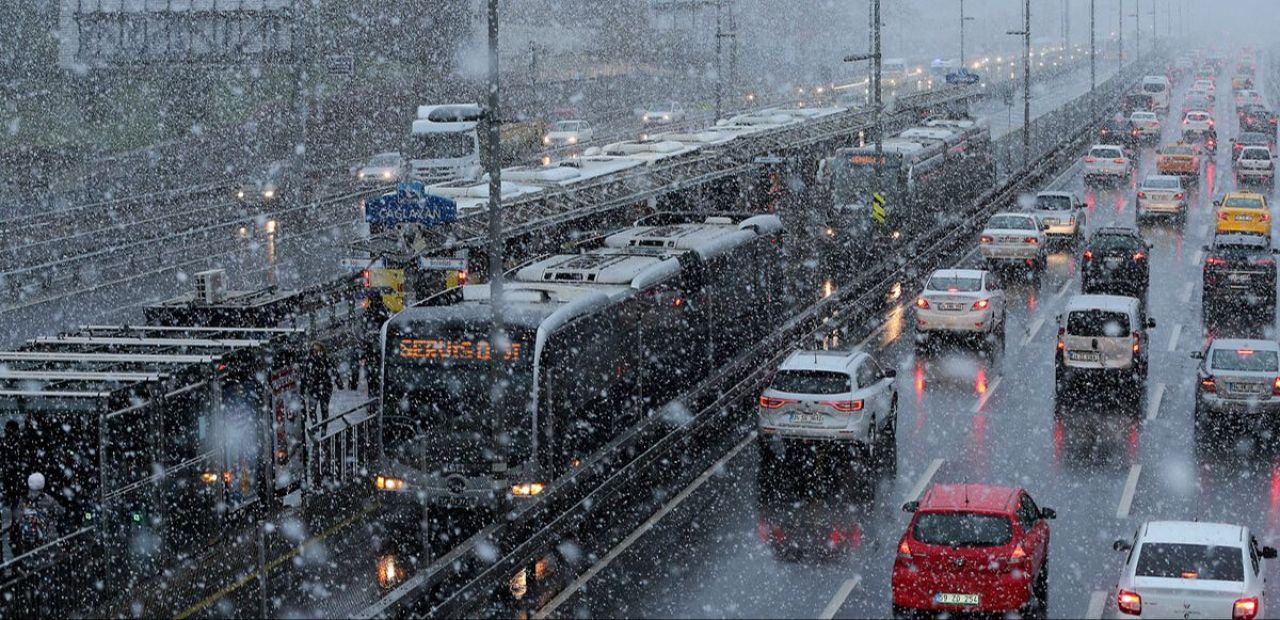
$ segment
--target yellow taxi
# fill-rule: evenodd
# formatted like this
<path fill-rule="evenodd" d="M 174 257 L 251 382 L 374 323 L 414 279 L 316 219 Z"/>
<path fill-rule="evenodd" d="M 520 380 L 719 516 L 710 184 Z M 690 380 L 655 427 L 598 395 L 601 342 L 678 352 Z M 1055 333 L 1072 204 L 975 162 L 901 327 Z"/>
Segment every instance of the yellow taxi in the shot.
<path fill-rule="evenodd" d="M 1264 195 L 1252 192 L 1230 191 L 1220 200 L 1214 202 L 1216 209 L 1216 233 L 1247 233 L 1271 236 L 1271 215 Z"/>

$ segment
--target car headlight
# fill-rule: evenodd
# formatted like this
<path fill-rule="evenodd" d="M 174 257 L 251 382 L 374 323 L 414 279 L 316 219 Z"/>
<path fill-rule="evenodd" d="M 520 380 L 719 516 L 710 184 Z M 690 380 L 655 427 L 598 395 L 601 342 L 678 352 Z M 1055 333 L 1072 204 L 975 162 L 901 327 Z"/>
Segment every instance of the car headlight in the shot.
<path fill-rule="evenodd" d="M 575 144 L 579 141 L 578 140 L 576 136 L 570 136 L 567 140 L 569 144 Z"/>
<path fill-rule="evenodd" d="M 362 179 L 366 178 L 366 173 L 362 172 L 358 173 L 358 179 Z"/>
<path fill-rule="evenodd" d="M 391 171 L 384 171 L 383 176 L 384 179 L 391 179 L 393 175 Z"/>
<path fill-rule="evenodd" d="M 671 117 L 669 116 L 671 115 L 665 115 L 665 113 L 662 117 L 662 120 L 667 121 L 669 121 Z"/>
<path fill-rule="evenodd" d="M 542 141 L 544 145 L 548 145 L 551 144 L 551 137 L 549 136 L 544 136 L 543 140 Z"/>
<path fill-rule="evenodd" d="M 245 193 L 242 189 L 237 192 L 237 198 L 243 199 L 245 197 Z"/>
<path fill-rule="evenodd" d="M 378 475 L 375 479 L 375 485 L 378 490 L 389 491 L 400 491 L 405 489 L 405 482 L 401 479 L 393 477 Z"/>
<path fill-rule="evenodd" d="M 646 114 L 645 113 L 642 117 L 642 120 L 645 121 L 650 121 L 651 119 L 650 115 Z"/>
<path fill-rule="evenodd" d="M 270 199 L 274 197 L 275 195 L 275 190 L 265 190 L 263 193 L 264 198 Z"/>

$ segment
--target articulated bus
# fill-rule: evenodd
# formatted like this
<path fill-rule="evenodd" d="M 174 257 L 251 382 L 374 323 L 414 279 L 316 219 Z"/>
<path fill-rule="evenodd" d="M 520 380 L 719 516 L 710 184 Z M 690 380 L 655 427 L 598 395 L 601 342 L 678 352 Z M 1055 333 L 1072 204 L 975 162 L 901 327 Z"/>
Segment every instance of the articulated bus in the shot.
<path fill-rule="evenodd" d="M 772 214 L 741 218 L 659 214 L 604 239 L 601 248 L 540 259 L 511 273 L 503 300 L 508 345 L 501 351 L 491 350 L 488 338 L 491 319 L 489 285 L 468 285 L 439 294 L 397 315 L 383 327 L 384 378 L 380 409 L 383 420 L 384 465 L 378 487 L 430 504 L 494 510 L 508 500 L 537 495 L 560 475 L 760 338 L 782 313 L 780 220 Z M 499 355 L 503 397 L 495 408 L 490 405 L 490 361 Z M 494 473 L 496 439 L 499 470 Z"/>

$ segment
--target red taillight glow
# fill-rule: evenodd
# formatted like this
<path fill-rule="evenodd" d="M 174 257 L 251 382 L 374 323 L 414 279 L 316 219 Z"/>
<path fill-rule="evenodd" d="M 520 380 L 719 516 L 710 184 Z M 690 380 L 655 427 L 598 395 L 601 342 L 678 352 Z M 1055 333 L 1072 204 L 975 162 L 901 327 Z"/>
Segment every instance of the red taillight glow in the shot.
<path fill-rule="evenodd" d="M 865 402 L 861 400 L 852 400 L 850 401 L 831 401 L 823 402 L 822 404 L 833 408 L 840 412 L 845 413 L 857 412 L 862 410 Z"/>
<path fill-rule="evenodd" d="M 1094 256 L 1092 250 L 1084 250 L 1083 257 L 1085 261 L 1091 261 Z"/>
<path fill-rule="evenodd" d="M 1090 157 L 1086 157 L 1085 162 L 1088 163 L 1094 163 L 1096 162 L 1096 158 L 1091 156 Z"/>
<path fill-rule="evenodd" d="M 1035 244 L 1039 242 L 1039 239 L 1035 237 L 1025 237 L 1023 241 L 1024 243 L 1031 244 Z"/>
<path fill-rule="evenodd" d="M 898 557 L 906 559 L 911 557 L 911 552 L 910 547 L 907 541 L 903 540 L 900 544 L 898 548 Z"/>
<path fill-rule="evenodd" d="M 1260 216 L 1260 221 L 1265 222 L 1266 222 L 1270 221 L 1271 217 L 1270 215 L 1266 213 L 1262 213 Z"/>
<path fill-rule="evenodd" d="M 982 235 L 980 238 L 980 243 L 984 244 L 988 244 L 993 243 L 994 240 L 992 236 L 986 235 Z"/>
<path fill-rule="evenodd" d="M 1235 600 L 1233 607 L 1233 612 L 1232 616 L 1233 620 L 1252 620 L 1257 616 L 1259 602 L 1256 597 L 1248 597 Z"/>
<path fill-rule="evenodd" d="M 1219 212 L 1218 215 L 1218 219 L 1221 221 L 1226 221 L 1229 219 L 1228 215 L 1224 212 Z"/>
<path fill-rule="evenodd" d="M 1210 256 L 1206 258 L 1206 266 L 1222 266 L 1226 264 L 1226 260 L 1222 258 Z"/>
<path fill-rule="evenodd" d="M 1280 377 L 1277 377 L 1273 382 L 1273 395 L 1280 396 Z"/>
<path fill-rule="evenodd" d="M 975 302 L 972 306 L 971 310 L 983 310 L 989 307 L 989 300 L 985 299 L 982 299 Z"/>
<path fill-rule="evenodd" d="M 765 396 L 761 396 L 759 399 L 759 406 L 766 409 L 776 409 L 781 407 L 786 404 L 791 403 L 796 401 L 789 399 L 784 399 Z"/>
<path fill-rule="evenodd" d="M 1214 376 L 1209 376 L 1202 379 L 1199 384 L 1199 389 L 1204 392 L 1211 393 L 1216 393 L 1216 382 Z"/>
<path fill-rule="evenodd" d="M 1126 163 L 1126 159 L 1118 158 L 1113 160 L 1113 163 L 1119 164 L 1123 164 Z"/>
<path fill-rule="evenodd" d="M 1140 615 L 1142 609 L 1141 596 L 1135 592 L 1124 590 L 1120 590 L 1117 594 L 1117 608 L 1123 613 L 1131 615 Z"/>
<path fill-rule="evenodd" d="M 1145 192 L 1139 191 L 1138 193 L 1137 191 L 1137 196 L 1139 199 L 1143 199 L 1147 198 L 1147 196 Z"/>
<path fill-rule="evenodd" d="M 1132 333 L 1132 352 L 1137 355 L 1140 351 L 1140 334 L 1136 331 Z"/>
<path fill-rule="evenodd" d="M 1179 192 L 1174 195 L 1175 199 L 1180 200 L 1184 199 L 1185 198 L 1185 194 L 1181 192 Z"/>
<path fill-rule="evenodd" d="M 1136 261 L 1140 261 L 1145 260 L 1146 256 L 1145 252 L 1139 251 L 1134 254 L 1133 259 Z"/>
<path fill-rule="evenodd" d="M 1065 348 L 1065 344 L 1064 339 L 1065 329 L 1060 327 L 1057 334 L 1057 350 L 1062 352 Z"/>
<path fill-rule="evenodd" d="M 929 309 L 930 307 L 928 300 L 922 297 L 918 297 L 915 302 L 915 306 L 920 309 Z"/>

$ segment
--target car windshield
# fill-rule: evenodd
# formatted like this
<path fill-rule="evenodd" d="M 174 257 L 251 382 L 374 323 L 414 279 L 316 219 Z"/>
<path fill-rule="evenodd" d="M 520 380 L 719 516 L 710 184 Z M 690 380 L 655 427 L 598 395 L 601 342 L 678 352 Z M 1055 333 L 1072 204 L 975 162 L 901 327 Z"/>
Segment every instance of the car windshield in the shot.
<path fill-rule="evenodd" d="M 1194 122 L 1203 122 L 1209 120 L 1208 114 L 1202 113 L 1188 113 L 1187 116 L 1187 120 Z"/>
<path fill-rule="evenodd" d="M 1171 177 L 1149 177 L 1143 181 L 1143 189 L 1172 190 L 1181 189 L 1181 183 L 1177 178 Z"/>
<path fill-rule="evenodd" d="M 925 544 L 963 547 L 1001 546 L 1009 543 L 1012 538 L 1012 526 L 1009 518 L 1004 516 L 958 512 L 923 512 L 918 515 L 912 534 L 914 539 Z"/>
<path fill-rule="evenodd" d="M 1258 148 L 1248 148 L 1243 151 L 1241 155 L 1242 160 L 1243 159 L 1267 161 L 1271 160 L 1269 151 L 1264 148 Z"/>
<path fill-rule="evenodd" d="M 1261 198 L 1249 197 L 1242 197 L 1236 196 L 1228 198 L 1224 201 L 1223 206 L 1231 208 L 1239 208 L 1260 209 L 1265 208 L 1264 202 Z"/>
<path fill-rule="evenodd" d="M 1237 142 L 1243 144 L 1257 145 L 1268 144 L 1269 141 L 1266 135 L 1260 132 L 1243 132 L 1238 137 Z"/>
<path fill-rule="evenodd" d="M 1145 543 L 1140 548 L 1135 572 L 1135 576 L 1183 579 L 1239 581 L 1244 580 L 1244 562 L 1242 550 L 1238 547 L 1179 543 Z"/>
<path fill-rule="evenodd" d="M 966 277 L 947 275 L 934 275 L 929 280 L 926 286 L 927 290 L 937 291 L 958 292 L 975 292 L 981 290 L 981 279 L 973 277 Z"/>
<path fill-rule="evenodd" d="M 1216 370 L 1239 371 L 1272 372 L 1279 370 L 1278 363 L 1278 355 L 1276 351 L 1245 349 L 1215 349 L 1212 354 L 1211 361 L 1212 368 Z"/>
<path fill-rule="evenodd" d="M 830 395 L 847 393 L 852 390 L 850 376 L 843 373 L 815 370 L 780 370 L 775 375 L 770 387 L 775 391 L 794 394 L 813 394 Z"/>
<path fill-rule="evenodd" d="M 1044 210 L 1063 211 L 1070 210 L 1072 205 L 1072 200 L 1070 196 L 1048 195 L 1037 195 L 1035 201 L 1035 208 L 1039 210 Z"/>
<path fill-rule="evenodd" d="M 1067 333 L 1073 336 L 1096 337 L 1119 337 L 1126 336 L 1130 333 L 1128 317 L 1126 313 L 1098 310 L 1080 310 L 1069 313 L 1067 327 Z"/>
<path fill-rule="evenodd" d="M 1131 116 L 1132 120 L 1139 121 L 1154 121 L 1158 119 L 1154 113 L 1147 112 L 1136 112 Z"/>
<path fill-rule="evenodd" d="M 988 229 L 1019 230 L 1036 230 L 1037 226 L 1032 218 L 1013 215 L 995 215 L 989 221 L 986 227 Z"/>
<path fill-rule="evenodd" d="M 1090 156 L 1097 158 L 1108 159 L 1118 159 L 1123 158 L 1123 154 L 1119 149 L 1113 148 L 1095 148 L 1090 150 Z"/>
<path fill-rule="evenodd" d="M 1143 91 L 1150 93 L 1159 93 L 1165 91 L 1165 85 L 1162 83 L 1143 83 Z"/>
<path fill-rule="evenodd" d="M 399 154 L 395 153 L 386 153 L 373 156 L 369 162 L 369 166 L 393 166 L 398 165 L 400 158 Z"/>
<path fill-rule="evenodd" d="M 552 129 L 553 131 L 562 132 L 578 131 L 582 129 L 583 121 L 560 121 L 555 123 Z"/>
<path fill-rule="evenodd" d="M 1194 151 L 1191 147 L 1185 146 L 1168 146 L 1163 150 L 1163 154 L 1168 155 L 1193 155 Z"/>

